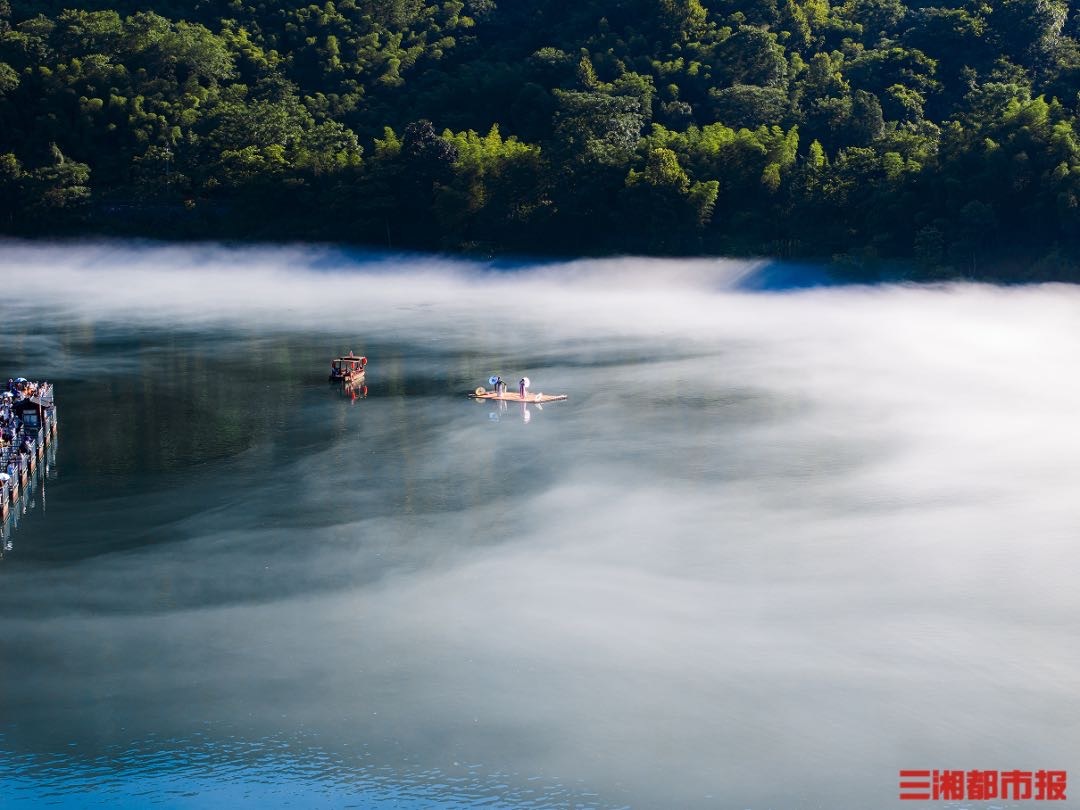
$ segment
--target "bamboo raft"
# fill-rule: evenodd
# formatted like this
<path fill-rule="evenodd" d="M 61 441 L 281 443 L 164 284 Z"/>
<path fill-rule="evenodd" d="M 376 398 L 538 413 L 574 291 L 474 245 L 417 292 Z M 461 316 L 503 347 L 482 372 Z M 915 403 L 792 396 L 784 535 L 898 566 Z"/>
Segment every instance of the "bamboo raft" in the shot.
<path fill-rule="evenodd" d="M 523 397 L 517 392 L 507 392 L 500 394 L 492 390 L 478 388 L 468 396 L 477 400 L 485 400 L 541 404 L 550 402 L 567 400 L 569 395 L 563 394 L 552 395 L 540 393 L 534 394 L 528 393 Z"/>

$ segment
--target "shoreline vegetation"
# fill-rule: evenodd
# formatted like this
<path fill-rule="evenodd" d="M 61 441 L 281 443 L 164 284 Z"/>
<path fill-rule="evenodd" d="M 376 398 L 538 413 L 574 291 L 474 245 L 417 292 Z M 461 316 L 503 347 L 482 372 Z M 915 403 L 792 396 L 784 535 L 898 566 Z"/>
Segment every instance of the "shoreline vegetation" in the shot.
<path fill-rule="evenodd" d="M 768 255 L 781 259 L 824 260 L 860 279 L 904 263 L 912 280 L 963 278 L 1012 282 L 1080 279 L 1080 7 L 1064 0 L 902 2 L 898 0 L 647 0 L 495 2 L 491 0 L 330 0 L 301 7 L 276 0 L 80 0 L 0 0 L 0 236 L 119 236 L 185 240 L 338 242 L 392 250 L 430 250 L 478 255 Z"/>

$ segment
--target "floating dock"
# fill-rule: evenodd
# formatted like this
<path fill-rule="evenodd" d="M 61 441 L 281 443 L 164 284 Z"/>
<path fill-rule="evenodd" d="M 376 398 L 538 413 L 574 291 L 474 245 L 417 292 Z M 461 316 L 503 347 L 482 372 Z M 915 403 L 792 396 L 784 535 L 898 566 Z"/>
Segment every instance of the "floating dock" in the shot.
<path fill-rule="evenodd" d="M 29 384 L 24 388 L 3 397 L 0 412 L 4 419 L 6 429 L 0 442 L 0 472 L 8 477 L 0 480 L 0 525 L 4 522 L 12 510 L 16 509 L 22 495 L 27 491 L 40 463 L 45 460 L 46 449 L 58 433 L 58 420 L 52 386 L 48 384 Z M 12 436 L 10 425 L 16 426 Z"/>
<path fill-rule="evenodd" d="M 479 389 L 469 394 L 470 398 L 481 400 L 486 400 L 512 402 L 536 404 L 567 400 L 569 395 L 563 394 L 557 394 L 553 395 L 540 393 L 535 394 L 527 393 L 523 397 L 517 392 L 511 392 L 497 393 L 493 390 Z"/>

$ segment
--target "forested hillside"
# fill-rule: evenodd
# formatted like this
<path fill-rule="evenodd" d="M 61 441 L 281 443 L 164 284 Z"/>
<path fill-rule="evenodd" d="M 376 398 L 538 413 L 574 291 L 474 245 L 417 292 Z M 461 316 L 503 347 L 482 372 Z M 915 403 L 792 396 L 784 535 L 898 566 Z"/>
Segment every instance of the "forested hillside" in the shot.
<path fill-rule="evenodd" d="M 1066 276 L 1080 255 L 1080 3 L 1049 0 L 942 2 L 791 0 L 331 0 L 307 6 L 275 0 L 0 0 L 0 231 L 15 234 L 126 233 L 154 236 L 340 240 L 401 248 L 527 252 L 757 253 L 784 256 L 914 259 L 927 275 Z"/>

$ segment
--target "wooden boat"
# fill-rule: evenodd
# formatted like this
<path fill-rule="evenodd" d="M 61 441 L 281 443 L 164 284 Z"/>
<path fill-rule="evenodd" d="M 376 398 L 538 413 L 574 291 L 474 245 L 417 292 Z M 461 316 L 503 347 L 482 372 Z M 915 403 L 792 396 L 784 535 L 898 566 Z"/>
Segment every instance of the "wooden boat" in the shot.
<path fill-rule="evenodd" d="M 331 362 L 331 368 L 329 382 L 343 382 L 349 384 L 358 384 L 364 380 L 367 361 L 366 356 L 356 356 L 350 351 L 348 355 L 336 358 Z"/>
<path fill-rule="evenodd" d="M 499 393 L 494 390 L 489 390 L 479 387 L 469 395 L 472 399 L 543 404 L 550 402 L 567 400 L 569 395 L 563 394 L 554 395 L 539 393 L 526 393 L 523 398 L 517 391 L 507 391 Z"/>

